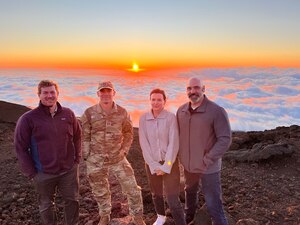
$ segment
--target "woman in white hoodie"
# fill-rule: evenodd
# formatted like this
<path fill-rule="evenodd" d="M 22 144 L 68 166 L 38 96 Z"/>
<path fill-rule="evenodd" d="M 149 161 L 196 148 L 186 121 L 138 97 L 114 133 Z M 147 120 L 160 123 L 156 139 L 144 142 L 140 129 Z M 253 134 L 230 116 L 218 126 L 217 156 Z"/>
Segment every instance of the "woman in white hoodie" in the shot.
<path fill-rule="evenodd" d="M 165 195 L 174 220 L 177 225 L 185 225 L 184 212 L 179 199 L 180 187 L 180 174 L 177 156 L 179 145 L 178 131 L 176 115 L 164 109 L 166 101 L 166 96 L 164 91 L 160 89 L 155 89 L 151 91 L 150 96 L 151 110 L 141 116 L 139 124 L 139 139 L 144 159 L 146 163 L 146 170 L 154 204 L 157 215 L 157 219 L 153 225 L 160 225 L 164 224 L 166 220 L 164 198 Z"/>

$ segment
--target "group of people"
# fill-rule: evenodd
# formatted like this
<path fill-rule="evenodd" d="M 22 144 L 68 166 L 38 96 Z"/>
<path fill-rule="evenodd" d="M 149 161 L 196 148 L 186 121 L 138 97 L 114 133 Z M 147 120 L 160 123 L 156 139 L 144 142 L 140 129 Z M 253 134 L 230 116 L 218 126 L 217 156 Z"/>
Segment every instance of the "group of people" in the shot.
<path fill-rule="evenodd" d="M 21 169 L 33 182 L 38 194 L 39 208 L 42 224 L 56 224 L 55 195 L 58 190 L 64 201 L 64 224 L 69 225 L 79 224 L 79 178 L 78 163 L 84 158 L 87 168 L 87 174 L 93 193 L 98 205 L 100 218 L 99 225 L 106 225 L 110 222 L 111 207 L 111 196 L 108 179 L 108 173 L 113 173 L 121 185 L 123 193 L 127 196 L 130 214 L 133 222 L 137 225 L 145 225 L 143 218 L 143 203 L 141 193 L 141 189 L 138 185 L 131 165 L 126 158 L 133 140 L 133 127 L 128 111 L 114 102 L 116 91 L 111 81 L 100 82 L 97 91 L 99 103 L 86 109 L 79 122 L 71 110 L 61 106 L 58 100 L 59 91 L 56 83 L 49 80 L 42 80 L 38 86 L 39 106 L 21 116 L 17 123 L 15 134 L 15 145 L 16 153 Z M 139 126 L 139 140 L 145 162 L 145 168 L 157 217 L 153 225 L 163 225 L 166 221 L 165 196 L 175 224 L 180 225 L 193 224 L 193 220 L 198 204 L 198 194 L 201 187 L 209 213 L 214 225 L 228 225 L 224 212 L 222 200 L 220 171 L 222 156 L 229 147 L 231 140 L 231 129 L 226 111 L 215 103 L 209 100 L 205 94 L 205 86 L 199 78 L 194 77 L 187 80 L 186 91 L 189 101 L 177 109 L 176 115 L 164 108 L 167 100 L 165 90 L 153 89 L 150 93 L 150 110 L 140 117 Z M 180 189 L 180 172 L 179 163 L 183 165 L 185 181 L 185 203 L 184 210 L 179 199 Z"/>

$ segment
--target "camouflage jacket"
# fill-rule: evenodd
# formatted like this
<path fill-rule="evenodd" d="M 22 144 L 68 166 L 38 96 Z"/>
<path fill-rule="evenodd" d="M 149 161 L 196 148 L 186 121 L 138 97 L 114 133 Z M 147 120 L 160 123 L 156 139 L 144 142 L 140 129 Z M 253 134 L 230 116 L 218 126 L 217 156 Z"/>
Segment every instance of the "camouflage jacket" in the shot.
<path fill-rule="evenodd" d="M 105 113 L 99 104 L 97 104 L 85 110 L 85 111 L 80 120 L 82 124 L 83 138 L 82 146 L 83 154 L 84 159 L 92 159 L 99 162 L 99 160 L 107 164 L 111 164 L 116 163 L 122 160 L 128 152 L 130 148 L 133 138 L 133 131 L 132 122 L 130 119 L 129 115 L 125 109 L 114 103 L 112 111 L 108 114 Z"/>

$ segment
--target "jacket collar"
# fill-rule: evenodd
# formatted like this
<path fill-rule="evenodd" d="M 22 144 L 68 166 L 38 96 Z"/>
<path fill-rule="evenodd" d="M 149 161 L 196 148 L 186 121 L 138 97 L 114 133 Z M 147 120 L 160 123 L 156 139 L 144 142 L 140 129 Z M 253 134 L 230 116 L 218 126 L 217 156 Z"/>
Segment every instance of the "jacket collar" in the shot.
<path fill-rule="evenodd" d="M 50 111 L 49 107 L 42 104 L 40 100 L 38 108 L 44 112 L 48 115 L 52 115 L 50 113 Z M 63 110 L 62 107 L 59 102 L 55 103 L 57 104 L 57 108 L 56 113 L 58 113 L 62 111 Z"/>
<path fill-rule="evenodd" d="M 167 112 L 164 108 L 157 117 L 157 118 L 154 117 L 152 112 L 150 111 L 146 113 L 146 120 L 147 120 L 162 119 L 167 117 Z"/>

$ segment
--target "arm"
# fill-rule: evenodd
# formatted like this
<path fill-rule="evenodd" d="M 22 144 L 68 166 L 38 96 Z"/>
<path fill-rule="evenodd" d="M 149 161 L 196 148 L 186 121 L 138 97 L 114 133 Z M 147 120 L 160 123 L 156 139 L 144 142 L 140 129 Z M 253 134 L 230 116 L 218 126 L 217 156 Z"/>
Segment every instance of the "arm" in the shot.
<path fill-rule="evenodd" d="M 151 152 L 151 148 L 146 133 L 146 128 L 145 123 L 143 115 L 140 119 L 139 124 L 139 140 L 142 151 L 143 157 L 148 166 L 149 166 L 151 174 L 154 174 L 156 169 L 157 169 L 161 166 L 160 165 L 159 163 L 154 161 L 150 153 Z"/>
<path fill-rule="evenodd" d="M 15 150 L 17 158 L 18 159 L 21 170 L 24 174 L 30 178 L 33 178 L 37 173 L 37 171 L 34 165 L 34 163 L 30 153 L 31 135 L 31 129 L 28 123 L 28 122 L 24 116 L 22 116 L 18 121 L 16 126 L 14 140 Z"/>
<path fill-rule="evenodd" d="M 90 154 L 90 150 L 91 134 L 91 130 L 90 115 L 88 112 L 88 110 L 86 110 L 83 115 L 82 115 L 80 119 L 82 127 L 82 151 L 84 160 L 86 160 Z"/>
<path fill-rule="evenodd" d="M 218 113 L 214 121 L 214 122 L 213 126 L 216 138 L 217 139 L 215 143 L 209 152 L 205 155 L 203 160 L 206 167 L 207 167 L 217 160 L 220 159 L 227 150 L 229 147 L 231 143 L 231 130 L 229 120 L 226 111 L 222 108 L 221 108 Z"/>
<path fill-rule="evenodd" d="M 164 164 L 160 166 L 160 169 L 164 172 L 169 174 L 176 159 L 179 149 L 179 137 L 177 121 L 175 115 L 172 114 L 172 115 L 169 120 L 167 129 L 168 129 L 169 136 L 168 137 L 168 143 L 166 155 Z"/>
<path fill-rule="evenodd" d="M 81 145 L 81 127 L 78 120 L 77 119 L 73 112 L 72 111 L 73 121 L 73 133 L 74 131 L 73 141 L 75 149 L 75 162 L 78 163 L 79 163 L 82 156 Z"/>
<path fill-rule="evenodd" d="M 122 128 L 123 140 L 121 149 L 123 150 L 125 155 L 127 155 L 130 149 L 133 139 L 133 127 L 132 122 L 128 113 L 126 111 L 125 120 L 123 121 Z"/>

